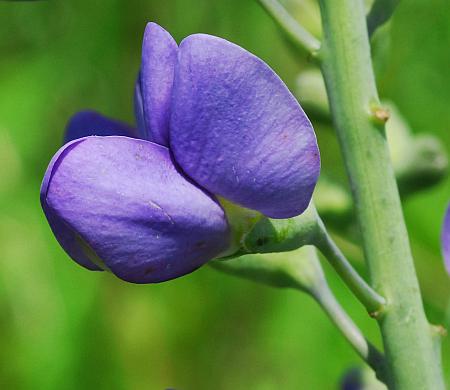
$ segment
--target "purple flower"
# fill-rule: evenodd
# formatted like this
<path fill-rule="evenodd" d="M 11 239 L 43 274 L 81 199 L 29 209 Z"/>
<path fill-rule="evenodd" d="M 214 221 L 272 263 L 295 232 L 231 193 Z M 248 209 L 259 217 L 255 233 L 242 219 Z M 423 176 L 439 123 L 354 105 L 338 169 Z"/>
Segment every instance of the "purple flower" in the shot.
<path fill-rule="evenodd" d="M 41 190 L 41 203 L 53 232 L 64 249 L 76 262 L 91 270 L 107 269 L 124 280 L 137 283 L 161 282 L 189 273 L 208 261 L 225 253 L 230 248 L 232 236 L 227 217 L 216 196 L 274 218 L 288 218 L 302 213 L 309 204 L 320 170 L 320 159 L 314 131 L 306 115 L 281 80 L 264 62 L 238 46 L 219 38 L 198 33 L 185 38 L 179 46 L 165 30 L 153 23 L 149 23 L 144 34 L 141 67 L 135 89 L 135 111 L 138 128 L 134 129 L 93 112 L 80 112 L 72 118 L 66 130 L 65 144 L 52 159 L 45 175 Z"/>
<path fill-rule="evenodd" d="M 444 219 L 441 238 L 442 247 L 442 251 L 445 263 L 446 268 L 449 274 L 450 274 L 450 203 L 447 208 L 446 213 Z"/>

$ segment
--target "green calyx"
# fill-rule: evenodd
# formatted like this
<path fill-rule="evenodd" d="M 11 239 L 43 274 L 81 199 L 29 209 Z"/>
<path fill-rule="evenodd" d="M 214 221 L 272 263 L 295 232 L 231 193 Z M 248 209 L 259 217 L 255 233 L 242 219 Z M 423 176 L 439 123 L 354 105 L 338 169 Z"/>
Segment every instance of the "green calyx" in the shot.
<path fill-rule="evenodd" d="M 242 248 L 242 242 L 245 236 L 263 217 L 263 215 L 257 211 L 245 208 L 233 203 L 230 201 L 221 197 L 217 198 L 226 215 L 230 227 L 231 235 L 229 248 L 218 256 L 220 258 L 231 256 L 236 254 Z"/>
<path fill-rule="evenodd" d="M 312 202 L 301 215 L 288 219 L 277 219 L 263 218 L 243 237 L 242 244 L 242 251 L 245 253 L 270 253 L 291 251 L 306 245 L 314 245 L 320 228 L 318 214 Z"/>
<path fill-rule="evenodd" d="M 222 198 L 218 199 L 225 212 L 231 231 L 231 238 L 229 248 L 218 256 L 218 258 L 226 258 L 235 257 L 247 254 L 269 253 L 286 252 L 295 250 L 306 245 L 315 245 L 318 240 L 319 235 L 323 233 L 323 225 L 312 201 L 308 207 L 301 215 L 287 219 L 272 219 L 264 216 L 259 212 L 242 207 Z"/>

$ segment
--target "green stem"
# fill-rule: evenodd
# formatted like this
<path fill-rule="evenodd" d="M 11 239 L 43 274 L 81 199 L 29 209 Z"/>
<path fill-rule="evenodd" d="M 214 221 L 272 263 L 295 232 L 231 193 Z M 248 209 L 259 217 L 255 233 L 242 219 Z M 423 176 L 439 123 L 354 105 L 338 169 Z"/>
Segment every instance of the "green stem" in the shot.
<path fill-rule="evenodd" d="M 318 40 L 295 20 L 277 0 L 258 0 L 263 7 L 272 18 L 295 46 L 301 49 L 305 50 L 309 53 L 314 55 L 320 48 L 320 41 Z"/>
<path fill-rule="evenodd" d="M 312 291 L 311 294 L 313 297 L 320 305 L 330 319 L 358 354 L 376 373 L 378 378 L 384 382 L 385 382 L 384 363 L 385 362 L 384 357 L 363 335 L 359 329 L 341 306 L 329 288 L 327 284 L 326 284 L 319 289 Z"/>
<path fill-rule="evenodd" d="M 445 389 L 438 356 L 435 353 L 431 333 L 423 308 L 418 282 L 415 271 L 397 187 L 389 156 L 382 119 L 378 113 L 378 97 L 371 62 L 369 40 L 362 1 L 346 0 L 320 0 L 324 37 L 320 53 L 322 69 L 326 83 L 333 118 L 342 150 L 353 194 L 366 257 L 374 288 L 386 297 L 388 303 L 383 314 L 378 318 L 382 333 L 393 388 L 402 390 L 419 389 Z"/>
<path fill-rule="evenodd" d="M 320 251 L 359 300 L 366 308 L 372 317 L 376 318 L 382 311 L 387 301 L 375 291 L 358 273 L 352 266 L 327 232 L 321 220 L 320 222 L 321 232 L 317 236 L 314 242 L 314 244 Z"/>

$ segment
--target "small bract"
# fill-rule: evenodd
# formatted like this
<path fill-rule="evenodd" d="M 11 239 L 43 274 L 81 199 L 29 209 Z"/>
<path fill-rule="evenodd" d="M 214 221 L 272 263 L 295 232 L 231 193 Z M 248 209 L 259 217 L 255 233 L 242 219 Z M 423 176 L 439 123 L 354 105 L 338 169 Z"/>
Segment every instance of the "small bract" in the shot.
<path fill-rule="evenodd" d="M 135 89 L 136 129 L 91 111 L 80 112 L 70 120 L 66 130 L 65 144 L 52 159 L 45 175 L 41 190 L 41 203 L 53 232 L 64 249 L 76 262 L 91 270 L 109 270 L 125 281 L 139 283 L 161 282 L 187 274 L 212 259 L 230 251 L 233 236 L 226 213 L 216 198 L 274 218 L 289 218 L 300 214 L 308 207 L 320 170 L 320 159 L 315 135 L 311 124 L 300 106 L 278 76 L 260 59 L 238 46 L 222 39 L 204 34 L 194 34 L 184 39 L 178 46 L 169 33 L 156 24 L 150 22 L 145 29 L 141 66 Z"/>

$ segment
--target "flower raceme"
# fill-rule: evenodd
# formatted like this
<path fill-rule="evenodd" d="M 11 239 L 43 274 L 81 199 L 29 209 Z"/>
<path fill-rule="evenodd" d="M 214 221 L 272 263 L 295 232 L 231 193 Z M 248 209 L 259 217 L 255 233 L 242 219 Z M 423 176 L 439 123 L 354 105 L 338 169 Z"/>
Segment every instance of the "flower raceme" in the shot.
<path fill-rule="evenodd" d="M 165 281 L 191 272 L 210 260 L 228 254 L 235 236 L 229 217 L 222 204 L 238 205 L 243 210 L 252 210 L 272 218 L 288 218 L 301 214 L 309 204 L 320 170 L 320 158 L 314 131 L 303 110 L 277 75 L 260 59 L 238 46 L 220 38 L 203 34 L 187 36 L 178 47 L 171 35 L 155 23 L 148 23 L 144 35 L 141 67 L 135 89 L 136 129 L 91 111 L 80 112 L 69 121 L 65 136 L 65 144 L 52 159 L 46 172 L 41 189 L 41 203 L 49 223 L 59 243 L 76 262 L 90 270 L 109 270 L 123 280 L 136 283 L 149 283 Z"/>

